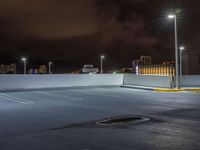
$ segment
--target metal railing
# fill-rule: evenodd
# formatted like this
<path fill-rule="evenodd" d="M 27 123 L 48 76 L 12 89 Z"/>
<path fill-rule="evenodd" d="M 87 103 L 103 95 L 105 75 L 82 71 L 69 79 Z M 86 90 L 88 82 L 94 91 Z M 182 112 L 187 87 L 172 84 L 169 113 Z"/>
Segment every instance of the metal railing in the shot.
<path fill-rule="evenodd" d="M 175 76 L 175 66 L 170 64 L 168 66 L 168 64 L 166 65 L 142 65 L 138 66 L 138 72 L 139 74 L 152 75 L 164 75 Z"/>

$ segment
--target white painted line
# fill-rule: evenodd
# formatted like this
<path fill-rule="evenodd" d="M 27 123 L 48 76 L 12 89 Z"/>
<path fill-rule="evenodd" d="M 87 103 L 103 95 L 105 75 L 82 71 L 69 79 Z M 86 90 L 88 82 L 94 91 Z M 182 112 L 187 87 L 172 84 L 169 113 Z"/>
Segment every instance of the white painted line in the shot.
<path fill-rule="evenodd" d="M 38 91 L 36 92 L 47 96 L 54 97 L 59 97 L 60 99 L 60 96 L 58 95 L 62 95 L 65 99 L 66 98 L 70 100 L 78 101 L 83 100 L 83 98 L 70 96 L 62 94 L 57 95 L 59 94 L 55 93 L 57 94 L 53 94 L 48 92 L 42 91 Z"/>
<path fill-rule="evenodd" d="M 32 104 L 35 102 L 31 101 L 22 99 L 15 97 L 12 96 L 7 94 L 1 93 L 0 94 L 0 98 L 8 100 L 14 102 L 22 104 Z"/>

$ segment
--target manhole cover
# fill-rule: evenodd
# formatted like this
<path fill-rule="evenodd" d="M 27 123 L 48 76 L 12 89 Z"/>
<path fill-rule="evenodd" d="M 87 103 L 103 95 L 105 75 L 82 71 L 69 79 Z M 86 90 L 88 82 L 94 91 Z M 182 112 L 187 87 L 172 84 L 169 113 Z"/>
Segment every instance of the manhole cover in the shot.
<path fill-rule="evenodd" d="M 149 120 L 150 119 L 139 116 L 127 116 L 123 117 L 118 117 L 105 119 L 97 122 L 95 122 L 99 125 L 113 125 L 117 124 L 130 123 L 136 123 Z"/>

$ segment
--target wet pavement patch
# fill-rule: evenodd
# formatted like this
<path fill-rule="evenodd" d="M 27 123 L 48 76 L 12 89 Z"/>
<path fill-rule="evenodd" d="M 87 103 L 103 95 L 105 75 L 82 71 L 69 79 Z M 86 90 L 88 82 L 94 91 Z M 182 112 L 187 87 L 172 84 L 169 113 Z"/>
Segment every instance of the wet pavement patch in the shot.
<path fill-rule="evenodd" d="M 70 128 L 99 128 L 112 127 L 116 127 L 129 126 L 140 123 L 145 122 L 150 120 L 150 118 L 139 116 L 116 116 L 118 117 L 105 118 L 101 120 L 95 121 L 86 122 L 74 124 L 70 124 L 60 127 L 48 129 L 51 130 L 60 130 Z"/>

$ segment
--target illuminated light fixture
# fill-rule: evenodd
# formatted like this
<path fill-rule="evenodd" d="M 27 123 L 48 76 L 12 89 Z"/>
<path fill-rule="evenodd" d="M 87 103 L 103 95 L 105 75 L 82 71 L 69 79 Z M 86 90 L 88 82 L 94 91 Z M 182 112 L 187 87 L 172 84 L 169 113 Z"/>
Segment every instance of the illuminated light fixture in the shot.
<path fill-rule="evenodd" d="M 176 15 L 170 15 L 172 14 L 168 15 L 168 18 L 172 19 L 176 17 Z"/>
<path fill-rule="evenodd" d="M 104 59 L 106 57 L 103 55 L 102 54 L 101 59 Z"/>
<path fill-rule="evenodd" d="M 21 58 L 22 61 L 26 61 L 26 58 L 24 57 Z"/>
<path fill-rule="evenodd" d="M 186 47 L 182 46 L 179 48 L 181 51 L 185 50 L 185 48 Z"/>

